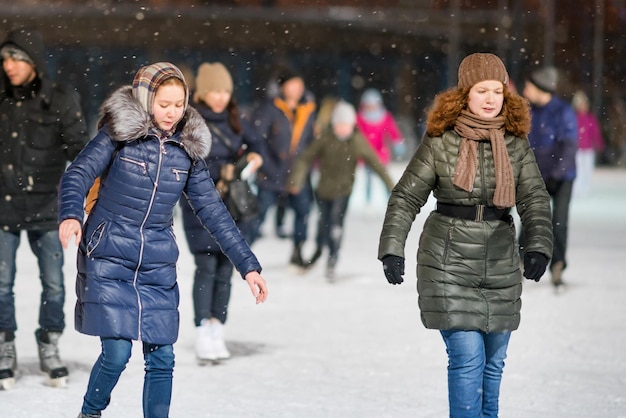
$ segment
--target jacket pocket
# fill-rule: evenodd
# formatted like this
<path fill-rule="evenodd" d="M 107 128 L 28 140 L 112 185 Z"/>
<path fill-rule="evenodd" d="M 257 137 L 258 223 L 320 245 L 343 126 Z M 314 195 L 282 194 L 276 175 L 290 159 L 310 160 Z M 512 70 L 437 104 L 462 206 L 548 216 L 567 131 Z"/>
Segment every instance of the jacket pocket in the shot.
<path fill-rule="evenodd" d="M 519 257 L 519 252 L 518 250 L 519 246 L 517 240 L 517 236 L 515 224 L 513 220 L 512 216 L 509 215 L 508 225 L 510 234 L 511 234 L 510 238 L 512 243 L 511 247 L 513 250 L 511 254 L 511 266 L 519 265 L 520 262 Z"/>
<path fill-rule="evenodd" d="M 136 160 L 125 156 L 121 156 L 120 159 L 121 161 L 132 164 L 138 167 L 142 170 L 143 174 L 147 174 L 147 166 L 145 162 L 143 161 Z"/>
<path fill-rule="evenodd" d="M 32 109 L 27 117 L 28 120 L 22 133 L 22 139 L 28 143 L 28 147 L 37 151 L 50 151 L 57 152 L 62 147 L 57 133 L 58 129 L 58 116 L 54 113 L 38 109 Z"/>
<path fill-rule="evenodd" d="M 450 248 L 452 241 L 453 229 L 454 229 L 451 225 L 447 230 L 445 238 L 443 251 L 442 258 L 444 264 L 448 263 L 448 256 Z"/>
<path fill-rule="evenodd" d="M 86 253 L 88 257 L 91 257 L 92 253 L 97 249 L 101 242 L 103 238 L 106 227 L 106 222 L 102 222 L 96 227 L 89 237 L 86 246 Z"/>
<path fill-rule="evenodd" d="M 172 168 L 172 172 L 174 176 L 175 181 L 180 182 L 186 182 L 188 175 L 188 170 L 184 169 L 174 168 Z"/>

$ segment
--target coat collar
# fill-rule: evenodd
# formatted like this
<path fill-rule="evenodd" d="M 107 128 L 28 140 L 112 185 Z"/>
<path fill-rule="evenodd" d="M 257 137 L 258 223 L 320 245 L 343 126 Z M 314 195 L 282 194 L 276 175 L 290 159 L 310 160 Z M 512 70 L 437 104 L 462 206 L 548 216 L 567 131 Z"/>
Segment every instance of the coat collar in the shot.
<path fill-rule="evenodd" d="M 123 142 L 129 142 L 142 137 L 148 136 L 153 125 L 149 115 L 142 108 L 139 102 L 133 97 L 131 86 L 124 86 L 115 91 L 101 106 L 101 118 L 98 124 L 99 129 L 106 125 L 112 140 Z M 173 139 L 179 141 L 180 145 L 189 155 L 193 161 L 208 157 L 211 145 L 211 135 L 204 120 L 194 108 L 188 107 L 174 134 Z"/>

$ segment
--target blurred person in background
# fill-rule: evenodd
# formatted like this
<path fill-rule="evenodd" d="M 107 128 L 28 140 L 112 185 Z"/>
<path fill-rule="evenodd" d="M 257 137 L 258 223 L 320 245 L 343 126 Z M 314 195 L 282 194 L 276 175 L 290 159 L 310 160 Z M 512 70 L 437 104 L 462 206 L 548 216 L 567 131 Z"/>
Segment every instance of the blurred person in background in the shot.
<path fill-rule="evenodd" d="M 257 180 L 260 215 L 255 230 L 258 237 L 268 210 L 282 198 L 286 197 L 288 206 L 294 210 L 293 248 L 289 261 L 291 265 L 300 268 L 305 266 L 302 254 L 302 247 L 307 238 L 308 221 L 313 195 L 309 175 L 298 193 L 290 193 L 288 189 L 288 178 L 295 160 L 313 141 L 316 116 L 315 111 L 316 107 L 314 101 L 305 94 L 305 82 L 301 76 L 289 70 L 285 70 L 277 76 L 279 95 L 264 101 L 254 113 L 253 119 L 256 130 L 264 142 L 263 166 L 258 171 Z"/>
<path fill-rule="evenodd" d="M 562 275 L 567 266 L 567 250 L 569 211 L 576 171 L 576 155 L 578 148 L 578 138 L 579 134 L 576 115 L 572 107 L 566 102 L 556 96 L 558 81 L 558 70 L 551 65 L 534 70 L 524 83 L 523 94 L 531 103 L 531 130 L 529 134 L 529 140 L 548 192 L 552 200 L 552 224 L 554 236 L 554 248 L 550 267 L 552 284 L 558 289 L 564 283 Z M 525 252 L 526 239 L 522 233 L 520 237 L 520 252 Z"/>
<path fill-rule="evenodd" d="M 552 236 L 550 214 L 550 200 L 527 139 L 530 128 L 530 113 L 525 99 L 507 89 L 509 77 L 503 62 L 491 53 L 476 53 L 465 57 L 458 68 L 458 85 L 437 95 L 427 117 L 427 132 L 390 196 L 380 238 L 378 256 L 389 284 L 403 283 L 406 239 L 414 221 L 432 193 L 437 200 L 436 209 L 427 216 L 420 238 L 417 259 L 417 289 L 422 322 L 426 328 L 440 330 L 448 356 L 448 393 L 450 417 L 498 417 L 500 385 L 511 332 L 520 326 L 522 275 L 513 219 L 509 212 L 514 205 L 518 210 L 527 239 L 523 276 L 531 280 L 540 281 L 552 253 Z"/>
<path fill-rule="evenodd" d="M 357 125 L 360 131 L 377 154 L 378 158 L 384 165 L 388 165 L 394 155 L 403 155 L 405 148 L 402 135 L 393 116 L 385 107 L 381 93 L 377 90 L 373 88 L 368 88 L 363 93 L 360 100 L 357 117 Z M 373 178 L 371 171 L 366 169 L 365 185 L 366 189 L 365 194 L 366 202 L 370 202 L 372 198 Z"/>
<path fill-rule="evenodd" d="M 614 86 L 610 95 L 606 113 L 606 118 L 603 118 L 604 130 L 606 134 L 607 144 L 607 148 L 602 159 L 609 164 L 626 167 L 626 104 L 618 86 Z"/>
<path fill-rule="evenodd" d="M 229 182 L 235 178 L 236 163 L 243 157 L 249 165 L 252 174 L 262 165 L 260 147 L 261 143 L 254 130 L 241 115 L 233 96 L 233 81 L 230 73 L 221 62 L 200 64 L 195 81 L 196 90 L 193 96 L 192 105 L 205 120 L 211 133 L 212 140 L 210 153 L 205 159 L 211 177 L 222 197 L 226 196 Z M 193 289 L 194 321 L 197 331 L 195 350 L 199 362 L 226 359 L 231 356 L 224 340 L 223 324 L 226 322 L 231 291 L 231 279 L 234 268 L 232 263 L 209 232 L 205 229 L 187 200 L 181 200 L 183 225 L 188 246 L 193 254 L 196 267 L 194 277 Z M 237 220 L 237 225 L 245 238 L 250 242 L 254 219 Z"/>
<path fill-rule="evenodd" d="M 321 135 L 296 159 L 291 178 L 291 188 L 294 193 L 298 192 L 304 183 L 313 164 L 317 162 L 320 177 L 315 191 L 319 210 L 319 215 L 315 251 L 311 259 L 304 262 L 309 268 L 319 259 L 325 247 L 329 249 L 325 277 L 331 282 L 335 280 L 335 271 L 339 256 L 339 252 L 344 233 L 344 220 L 352 190 L 357 163 L 361 160 L 381 178 L 389 191 L 394 186 L 391 178 L 373 150 L 356 129 L 356 111 L 352 105 L 340 99 L 334 106 L 330 119 L 330 127 L 323 130 Z"/>
<path fill-rule="evenodd" d="M 87 129 L 78 94 L 73 90 L 48 78 L 46 72 L 46 54 L 41 33 L 35 29 L 22 28 L 10 32 L 0 46 L 2 69 L 0 76 L 0 164 L 2 168 L 0 179 L 2 194 L 0 201 L 0 322 L 0 386 L 7 389 L 13 386 L 17 363 L 14 338 L 17 328 L 13 290 L 16 274 L 16 253 L 20 244 L 21 232 L 25 231 L 31 249 L 37 258 L 42 288 L 39 311 L 39 328 L 35 331 L 41 371 L 47 375 L 49 385 L 64 386 L 69 372 L 60 357 L 58 344 L 65 327 L 64 307 L 65 295 L 63 268 L 63 251 L 58 236 L 57 212 L 58 184 L 68 162 L 75 158 L 88 140 Z"/>
<path fill-rule="evenodd" d="M 603 140 L 599 122 L 595 115 L 590 110 L 590 105 L 588 97 L 584 91 L 578 89 L 575 93 L 572 99 L 572 106 L 576 112 L 578 128 L 578 150 L 576 156 L 576 168 L 577 172 L 573 187 L 573 195 L 576 197 L 582 197 L 588 195 L 591 189 L 592 178 L 596 163 L 598 154 L 603 152 L 605 145 Z"/>

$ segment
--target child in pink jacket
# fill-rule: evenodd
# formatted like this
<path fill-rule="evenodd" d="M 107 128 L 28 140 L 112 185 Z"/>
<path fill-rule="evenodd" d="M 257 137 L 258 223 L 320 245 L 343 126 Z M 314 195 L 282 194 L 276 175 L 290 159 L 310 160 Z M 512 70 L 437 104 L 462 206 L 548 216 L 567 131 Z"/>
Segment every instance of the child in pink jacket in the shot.
<path fill-rule="evenodd" d="M 377 89 L 370 88 L 365 90 L 361 97 L 357 119 L 357 125 L 359 129 L 368 142 L 375 151 L 382 164 L 387 165 L 391 159 L 392 154 L 392 150 L 389 145 L 392 144 L 397 147 L 396 152 L 402 153 L 403 140 L 401 133 L 391 113 L 385 108 L 381 94 Z M 366 199 L 368 203 L 371 199 L 372 179 L 372 175 L 371 171 L 367 170 L 366 183 Z"/>

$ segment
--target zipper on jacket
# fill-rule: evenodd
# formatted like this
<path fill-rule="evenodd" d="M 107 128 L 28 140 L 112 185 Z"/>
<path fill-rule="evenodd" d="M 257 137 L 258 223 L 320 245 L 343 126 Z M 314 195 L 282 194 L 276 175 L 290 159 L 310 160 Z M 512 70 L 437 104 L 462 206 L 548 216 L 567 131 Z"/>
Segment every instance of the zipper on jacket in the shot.
<path fill-rule="evenodd" d="M 143 171 L 143 174 L 147 174 L 147 166 L 145 162 L 141 161 L 139 161 L 125 157 L 121 156 L 123 157 L 120 157 L 120 160 L 134 164 L 139 166 L 142 167 Z"/>
<path fill-rule="evenodd" d="M 180 174 L 183 173 L 187 173 L 187 171 L 185 170 L 174 168 L 173 167 L 172 171 L 175 176 L 177 181 L 180 181 L 181 179 Z"/>
<path fill-rule="evenodd" d="M 139 233 L 140 237 L 140 250 L 139 257 L 133 280 L 133 286 L 135 289 L 137 297 L 139 314 L 138 317 L 138 340 L 142 342 L 141 325 L 142 310 L 143 309 L 140 295 L 137 286 L 138 273 L 142 263 L 145 244 L 144 227 L 147 221 L 155 200 L 156 193 L 158 186 L 158 182 L 162 166 L 164 147 L 163 141 L 159 139 L 160 143 L 160 149 L 157 167 L 156 179 L 153 184 L 152 192 L 145 216 L 140 225 Z M 145 171 L 146 164 L 142 163 Z M 137 162 L 133 160 L 129 160 L 129 162 Z"/>

